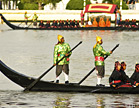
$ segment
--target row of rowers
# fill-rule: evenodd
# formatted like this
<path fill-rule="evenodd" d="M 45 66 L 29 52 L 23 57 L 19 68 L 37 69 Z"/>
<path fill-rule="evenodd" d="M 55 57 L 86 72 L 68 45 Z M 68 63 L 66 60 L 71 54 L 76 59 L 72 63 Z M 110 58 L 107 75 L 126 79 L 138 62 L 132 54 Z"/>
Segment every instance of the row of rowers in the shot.
<path fill-rule="evenodd" d="M 90 20 L 86 22 L 86 27 L 110 27 L 111 25 L 111 23 L 108 17 L 105 23 L 105 21 L 103 17 L 101 17 L 98 23 L 96 19 L 97 18 L 93 18 L 93 20 L 92 22 L 90 17 L 89 19 Z"/>
<path fill-rule="evenodd" d="M 130 19 L 125 19 L 125 21 L 120 21 L 116 24 L 118 24 L 118 26 L 125 27 L 136 27 L 134 28 L 139 27 L 139 22 L 137 26 L 137 24 L 136 19 L 132 19 L 132 21 L 128 20 Z"/>
<path fill-rule="evenodd" d="M 136 64 L 135 66 L 135 70 L 133 74 L 132 73 L 131 77 L 128 77 L 128 74 L 127 76 L 125 72 L 126 68 L 126 63 L 125 62 L 121 62 L 121 63 L 118 61 L 115 62 L 115 67 L 110 77 L 109 76 L 109 80 L 110 86 L 115 88 L 116 87 L 130 87 L 134 86 L 138 87 L 139 85 L 139 64 Z"/>
<path fill-rule="evenodd" d="M 51 24 L 50 21 L 47 21 L 45 25 L 44 22 L 41 20 L 39 24 L 39 27 L 42 28 L 64 28 L 62 27 L 69 28 L 75 28 L 80 27 L 79 22 L 79 20 L 76 21 L 74 18 L 74 20 L 70 20 L 69 22 L 68 18 L 66 21 L 60 20 L 53 20 L 53 21 Z"/>

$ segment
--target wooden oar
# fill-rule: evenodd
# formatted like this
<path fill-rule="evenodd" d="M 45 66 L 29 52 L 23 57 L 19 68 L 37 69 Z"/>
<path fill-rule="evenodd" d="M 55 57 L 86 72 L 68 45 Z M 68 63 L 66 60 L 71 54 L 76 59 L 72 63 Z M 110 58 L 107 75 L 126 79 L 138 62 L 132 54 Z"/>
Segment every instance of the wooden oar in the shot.
<path fill-rule="evenodd" d="M 19 26 L 24 22 L 22 22 L 17 26 Z"/>
<path fill-rule="evenodd" d="M 50 68 L 39 77 L 28 86 L 24 89 L 24 91 L 28 91 L 32 89 L 40 80 L 43 76 L 47 74 L 55 65 L 52 65 Z M 83 42 L 81 40 L 77 45 L 68 52 L 68 54 L 71 52 Z M 62 57 L 56 64 L 56 65 L 62 60 L 66 57 L 66 55 Z"/>
<path fill-rule="evenodd" d="M 30 27 L 32 25 L 33 21 L 32 21 L 30 25 L 27 27 Z"/>
<path fill-rule="evenodd" d="M 80 85 L 91 73 L 95 70 L 95 67 L 82 79 L 79 83 L 76 84 Z M 111 51 L 113 52 L 119 45 L 118 43 Z M 105 56 L 104 59 L 105 60 L 108 56 Z"/>

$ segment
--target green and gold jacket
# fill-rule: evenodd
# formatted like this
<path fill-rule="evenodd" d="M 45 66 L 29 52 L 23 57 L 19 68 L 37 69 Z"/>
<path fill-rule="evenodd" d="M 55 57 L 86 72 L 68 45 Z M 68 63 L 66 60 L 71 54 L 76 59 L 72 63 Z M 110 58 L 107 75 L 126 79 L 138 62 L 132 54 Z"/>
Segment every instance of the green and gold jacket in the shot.
<path fill-rule="evenodd" d="M 28 18 L 27 14 L 24 14 L 25 21 L 26 20 L 28 20 L 29 16 Z"/>
<path fill-rule="evenodd" d="M 97 43 L 96 46 L 93 47 L 93 51 L 95 58 L 95 66 L 105 65 L 104 64 L 104 56 L 107 55 L 109 56 L 110 54 L 110 52 L 106 52 L 101 45 Z"/>
<path fill-rule="evenodd" d="M 60 44 L 60 43 L 56 45 L 55 44 L 54 51 L 54 64 L 55 64 L 66 54 L 71 50 L 70 45 L 67 43 Z M 69 64 L 69 57 L 71 54 L 71 52 L 70 52 L 68 57 L 66 57 L 61 61 L 57 64 L 59 65 Z"/>
<path fill-rule="evenodd" d="M 38 16 L 35 14 L 33 17 L 33 22 L 37 22 Z"/>

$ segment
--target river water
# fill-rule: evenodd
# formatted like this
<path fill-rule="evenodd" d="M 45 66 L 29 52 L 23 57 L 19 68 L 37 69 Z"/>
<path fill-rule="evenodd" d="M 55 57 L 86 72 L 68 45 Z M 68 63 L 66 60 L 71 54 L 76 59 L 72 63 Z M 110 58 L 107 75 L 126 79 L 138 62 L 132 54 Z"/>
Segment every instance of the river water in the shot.
<path fill-rule="evenodd" d="M 93 46 L 96 42 L 96 35 L 102 36 L 103 40 L 103 47 L 106 51 L 110 51 L 117 44 L 121 45 L 115 50 L 111 56 L 109 56 L 105 62 L 105 69 L 106 71 L 105 76 L 102 81 L 103 84 L 108 85 L 108 79 L 114 67 L 114 62 L 117 60 L 121 61 L 125 61 L 127 65 L 126 73 L 130 76 L 132 75 L 136 62 L 139 62 L 139 50 L 138 48 L 139 44 L 139 40 L 138 31 L 81 31 L 50 31 L 44 30 L 40 31 L 30 30 L 12 30 L 5 25 L 0 25 L 0 59 L 5 63 L 11 68 L 23 74 L 34 77 L 38 77 L 50 67 L 52 66 L 53 62 L 53 54 L 54 46 L 57 42 L 57 35 L 59 34 L 64 36 L 66 42 L 70 44 L 71 48 L 72 48 L 81 41 L 84 42 L 74 50 L 70 59 L 70 74 L 69 81 L 73 83 L 78 83 L 88 72 L 94 68 L 94 58 L 92 50 Z M 139 108 L 139 94 L 104 94 L 82 93 L 72 93 L 50 92 L 34 92 L 24 93 L 22 88 L 12 82 L 8 79 L 0 72 L 0 108 Z M 86 85 L 96 85 L 96 73 L 95 71 L 81 84 Z M 43 77 L 43 80 L 47 80 L 51 81 L 55 80 L 55 67 L 50 72 Z M 60 82 L 63 83 L 64 81 L 64 76 L 62 73 L 60 77 Z"/>

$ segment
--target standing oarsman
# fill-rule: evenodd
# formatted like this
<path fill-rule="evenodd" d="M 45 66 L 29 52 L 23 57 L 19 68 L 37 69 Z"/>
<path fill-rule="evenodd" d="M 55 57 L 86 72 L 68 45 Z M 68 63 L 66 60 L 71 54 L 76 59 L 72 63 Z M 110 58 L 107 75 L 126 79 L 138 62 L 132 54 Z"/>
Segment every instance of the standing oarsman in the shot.
<path fill-rule="evenodd" d="M 29 16 L 27 16 L 27 10 L 24 15 L 25 23 L 25 27 L 27 27 L 28 20 Z"/>
<path fill-rule="evenodd" d="M 38 17 L 35 11 L 34 14 L 32 21 L 33 19 L 33 26 L 36 27 L 37 27 L 37 21 Z"/>
<path fill-rule="evenodd" d="M 71 54 L 71 53 L 72 52 L 68 53 L 71 49 L 69 44 L 67 43 L 65 43 L 64 37 L 60 35 L 58 35 L 58 43 L 55 45 L 54 50 L 54 66 L 55 64 L 56 66 L 56 83 L 59 83 L 59 77 L 62 72 L 62 69 L 64 71 L 65 79 L 65 84 L 68 84 L 69 82 L 68 78 L 69 72 L 69 58 Z M 62 57 L 66 56 L 63 60 L 62 60 L 56 65 L 56 64 Z"/>
<path fill-rule="evenodd" d="M 107 55 L 109 56 L 112 52 L 113 51 L 107 52 L 105 51 L 101 45 L 103 42 L 101 37 L 97 36 L 96 38 L 96 42 L 98 42 L 94 45 L 93 50 L 93 51 L 95 58 L 95 64 L 97 72 L 97 85 L 95 86 L 103 86 L 105 85 L 101 84 L 101 79 L 104 77 L 105 71 L 104 56 Z"/>

